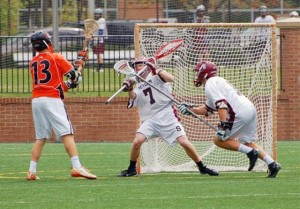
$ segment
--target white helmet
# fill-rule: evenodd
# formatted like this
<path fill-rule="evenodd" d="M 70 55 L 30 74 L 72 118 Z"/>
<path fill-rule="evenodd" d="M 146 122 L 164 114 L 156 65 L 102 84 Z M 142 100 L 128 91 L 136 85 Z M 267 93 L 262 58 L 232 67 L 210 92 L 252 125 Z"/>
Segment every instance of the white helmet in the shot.
<path fill-rule="evenodd" d="M 205 11 L 205 6 L 204 5 L 200 5 L 195 9 L 198 11 Z"/>
<path fill-rule="evenodd" d="M 297 11 L 293 11 L 288 15 L 291 17 L 298 17 L 299 15 Z"/>
<path fill-rule="evenodd" d="M 94 14 L 103 14 L 103 9 L 99 8 L 97 8 L 96 10 L 95 8 Z"/>
<path fill-rule="evenodd" d="M 262 5 L 259 9 L 259 12 L 267 12 L 267 7 L 263 5 L 263 7 Z"/>

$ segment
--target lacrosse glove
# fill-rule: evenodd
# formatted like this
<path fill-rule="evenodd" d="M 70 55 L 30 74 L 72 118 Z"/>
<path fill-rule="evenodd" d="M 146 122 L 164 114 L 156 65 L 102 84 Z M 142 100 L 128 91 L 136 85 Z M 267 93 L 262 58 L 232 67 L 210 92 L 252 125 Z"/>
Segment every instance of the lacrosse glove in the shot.
<path fill-rule="evenodd" d="M 191 115 L 190 110 L 191 106 L 192 107 L 194 106 L 186 103 L 181 103 L 178 105 L 177 106 L 178 109 L 182 115 Z"/>
<path fill-rule="evenodd" d="M 122 85 L 125 86 L 123 85 L 127 86 L 123 89 L 124 92 L 128 92 L 133 90 L 133 87 L 136 81 L 134 78 L 125 78 L 125 80 L 124 80 Z"/>
<path fill-rule="evenodd" d="M 233 122 L 229 122 L 219 121 L 217 130 L 216 134 L 219 139 L 219 140 L 224 141 L 226 140 L 226 136 L 228 136 L 230 134 L 232 126 L 233 126 Z"/>

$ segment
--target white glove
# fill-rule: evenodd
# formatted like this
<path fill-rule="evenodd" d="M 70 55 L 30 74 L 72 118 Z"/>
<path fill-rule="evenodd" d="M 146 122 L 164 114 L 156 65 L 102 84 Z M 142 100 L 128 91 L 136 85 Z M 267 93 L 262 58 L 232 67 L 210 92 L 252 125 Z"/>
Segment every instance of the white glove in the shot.
<path fill-rule="evenodd" d="M 182 115 L 191 115 L 190 110 L 189 110 L 191 106 L 192 105 L 190 105 L 186 103 L 182 103 L 178 105 L 177 106 L 178 109 Z"/>

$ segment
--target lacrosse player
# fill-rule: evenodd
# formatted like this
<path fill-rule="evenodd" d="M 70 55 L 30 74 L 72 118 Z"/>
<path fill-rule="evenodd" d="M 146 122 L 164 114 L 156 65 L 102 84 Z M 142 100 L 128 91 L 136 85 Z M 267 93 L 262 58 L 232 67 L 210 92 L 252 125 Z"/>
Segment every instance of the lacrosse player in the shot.
<path fill-rule="evenodd" d="M 201 160 L 194 146 L 188 139 L 175 109 L 171 100 L 147 84 L 147 83 L 133 77 L 134 78 L 125 78 L 123 85 L 127 85 L 125 91 L 128 91 L 129 99 L 128 108 L 136 107 L 139 113 L 141 124 L 137 131 L 134 139 L 132 145 L 130 157 L 130 164 L 127 170 L 123 170 L 118 176 L 124 177 L 137 176 L 136 165 L 137 159 L 139 155 L 141 146 L 146 140 L 151 140 L 152 138 L 160 136 L 165 142 L 171 146 L 175 146 L 178 142 L 183 147 L 187 154 L 197 165 L 201 174 L 207 174 L 213 176 L 218 176 L 219 173 L 205 166 Z M 171 74 L 156 65 L 156 62 L 154 58 L 145 58 L 141 57 L 134 60 L 132 66 L 137 74 L 142 70 L 144 71 L 139 75 L 148 82 L 152 84 L 168 95 L 172 96 L 172 90 L 170 84 L 167 82 L 171 82 L 175 79 Z M 135 88 L 132 87 L 137 83 Z"/>
<path fill-rule="evenodd" d="M 258 158 L 262 159 L 268 166 L 268 170 L 269 172 L 267 177 L 271 178 L 275 178 L 282 166 L 273 160 L 263 149 L 263 148 L 254 143 L 257 136 L 257 115 L 255 107 L 250 100 L 243 95 L 237 90 L 225 79 L 217 76 L 217 68 L 215 64 L 207 61 L 208 62 L 201 62 L 197 64 L 194 70 L 196 74 L 194 84 L 197 88 L 202 85 L 205 87 L 205 92 L 207 99 L 206 104 L 199 107 L 192 107 L 183 103 L 177 106 L 178 108 L 183 115 L 190 115 L 188 108 L 195 113 L 201 115 L 210 116 L 213 112 L 217 112 L 219 117 L 219 122 L 217 132 L 213 140 L 216 145 L 224 149 L 245 153 L 249 159 L 249 166 L 248 171 L 251 171 L 254 167 Z"/>
<path fill-rule="evenodd" d="M 37 165 L 47 139 L 50 139 L 52 129 L 56 136 L 56 140 L 63 141 L 66 150 L 71 160 L 72 166 L 71 177 L 83 177 L 89 179 L 96 179 L 97 177 L 85 169 L 81 164 L 79 160 L 77 148 L 74 139 L 74 135 L 72 125 L 63 103 L 64 95 L 64 91 L 74 88 L 79 84 L 82 79 L 80 71 L 83 67 L 87 58 L 86 52 L 82 51 L 78 53 L 78 58 L 74 62 L 74 66 L 65 58 L 61 55 L 54 52 L 50 36 L 47 32 L 41 31 L 37 31 L 31 37 L 31 42 L 34 49 L 39 54 L 31 60 L 29 65 L 32 78 L 32 109 L 35 128 L 36 141 L 35 142 L 32 149 L 31 158 L 29 169 L 27 176 L 27 180 L 36 180 L 40 178 L 37 175 Z M 63 76 L 67 77 L 66 81 L 63 80 Z"/>
<path fill-rule="evenodd" d="M 99 29 L 95 31 L 95 35 L 99 36 L 98 37 L 94 38 L 93 45 L 94 43 L 93 51 L 97 56 L 98 66 L 98 70 L 97 68 L 96 72 L 104 72 L 103 56 L 104 52 L 105 46 L 104 40 L 108 38 L 106 37 L 102 37 L 108 35 L 107 27 L 105 18 L 101 17 L 103 16 L 103 11 L 101 8 L 97 8 L 94 12 L 95 17 L 95 21 L 96 19 L 99 26 Z"/>

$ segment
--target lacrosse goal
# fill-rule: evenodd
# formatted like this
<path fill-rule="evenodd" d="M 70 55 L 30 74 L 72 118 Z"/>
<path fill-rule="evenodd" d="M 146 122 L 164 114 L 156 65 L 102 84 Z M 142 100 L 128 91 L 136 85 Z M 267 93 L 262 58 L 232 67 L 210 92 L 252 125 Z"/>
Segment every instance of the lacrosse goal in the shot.
<path fill-rule="evenodd" d="M 136 56 L 153 56 L 156 50 L 162 45 L 175 39 L 184 39 L 183 45 L 174 52 L 160 61 L 160 65 L 170 72 L 176 77 L 172 85 L 176 101 L 197 104 L 205 104 L 205 98 L 203 87 L 196 88 L 193 84 L 194 74 L 192 70 L 199 61 L 206 60 L 214 62 L 218 67 L 218 74 L 230 82 L 254 103 L 257 109 L 258 119 L 258 138 L 256 143 L 260 145 L 271 155 L 276 159 L 276 141 L 277 137 L 276 128 L 276 97 L 277 93 L 276 64 L 276 28 L 274 24 L 232 24 L 228 23 L 200 24 L 195 23 L 187 24 L 135 24 L 135 40 Z M 215 146 L 212 141 L 214 131 L 196 118 L 185 116 L 180 116 L 189 140 L 193 143 L 204 162 L 211 167 L 220 171 L 247 171 L 249 161 L 246 155 L 241 153 L 222 149 Z M 180 145 L 171 147 L 158 138 L 148 141 L 142 145 L 140 156 L 140 173 L 160 172 L 164 171 L 169 172 L 198 171 L 196 165 L 186 154 Z M 266 171 L 266 166 L 263 161 L 259 160 L 254 171 Z M 204 119 L 216 126 L 219 118 L 215 115 Z"/>

